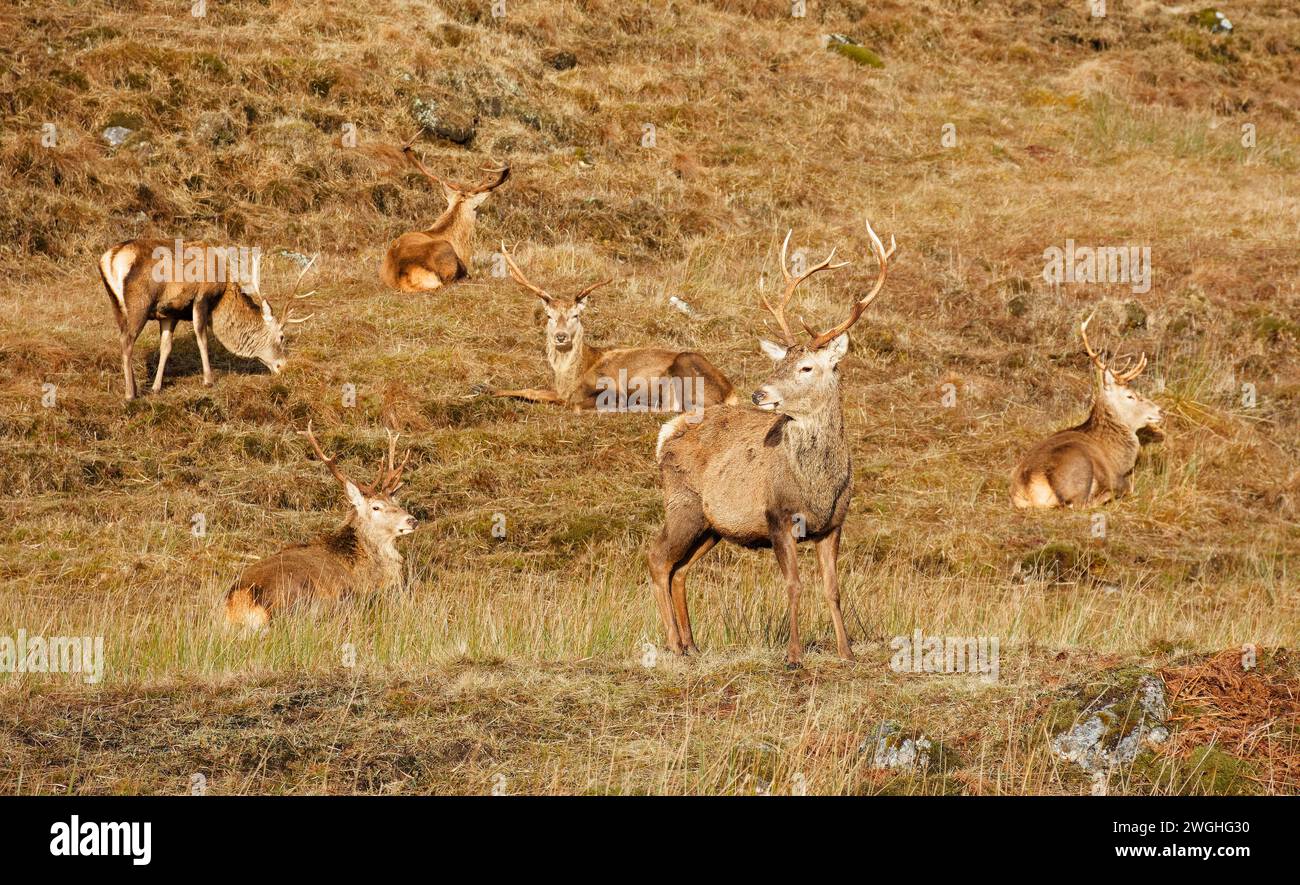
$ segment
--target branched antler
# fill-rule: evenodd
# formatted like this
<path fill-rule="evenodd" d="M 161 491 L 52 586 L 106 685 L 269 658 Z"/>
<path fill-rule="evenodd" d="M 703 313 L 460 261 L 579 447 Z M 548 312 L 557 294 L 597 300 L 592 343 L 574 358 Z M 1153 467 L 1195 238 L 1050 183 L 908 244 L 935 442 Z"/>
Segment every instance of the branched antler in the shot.
<path fill-rule="evenodd" d="M 1111 370 L 1106 362 L 1091 346 L 1087 337 L 1087 327 L 1095 315 L 1095 310 L 1080 324 L 1080 335 L 1086 352 L 1103 378 L 1108 370 L 1117 383 L 1126 384 L 1134 379 L 1143 371 L 1147 364 L 1147 358 L 1145 351 L 1128 369 L 1117 371 Z"/>
<path fill-rule="evenodd" d="M 301 324 L 314 317 L 314 312 L 302 317 L 294 317 L 292 313 L 292 302 L 312 297 L 316 293 L 314 289 L 303 294 L 297 294 L 304 278 L 319 257 L 319 253 L 315 253 L 301 270 L 290 293 L 285 302 L 284 319 L 284 324 Z"/>
<path fill-rule="evenodd" d="M 389 444 L 385 460 L 381 461 L 380 472 L 373 486 L 378 495 L 392 495 L 402 486 L 401 477 L 412 452 L 408 449 L 400 464 L 395 464 L 396 446 L 399 435 L 391 430 L 386 429 Z"/>
<path fill-rule="evenodd" d="M 759 294 L 764 306 L 776 319 L 785 345 L 792 346 L 797 342 L 786 318 L 785 311 L 796 289 L 802 282 L 818 272 L 829 269 L 835 269 L 846 266 L 849 262 L 831 263 L 835 253 L 835 249 L 821 262 L 807 269 L 796 277 L 790 273 L 787 256 L 789 242 L 793 232 L 789 230 L 783 242 L 780 255 L 781 270 L 786 284 L 779 301 L 774 305 L 765 294 Z"/>
<path fill-rule="evenodd" d="M 350 483 L 367 494 L 373 494 L 373 490 L 354 481 L 339 468 L 337 462 L 337 456 L 326 456 L 312 430 L 312 423 L 309 419 L 307 429 L 300 434 L 306 436 L 317 457 L 323 462 L 340 485 L 345 487 Z"/>
<path fill-rule="evenodd" d="M 812 337 L 808 346 L 813 349 L 821 348 L 840 336 L 857 322 L 882 289 L 888 274 L 889 261 L 896 251 L 896 242 L 891 234 L 889 249 L 885 249 L 880 239 L 867 221 L 866 225 L 871 244 L 879 266 L 879 271 L 877 279 L 871 290 L 863 297 L 855 301 L 847 318 L 832 328 L 817 334 L 805 324 L 804 328 Z"/>

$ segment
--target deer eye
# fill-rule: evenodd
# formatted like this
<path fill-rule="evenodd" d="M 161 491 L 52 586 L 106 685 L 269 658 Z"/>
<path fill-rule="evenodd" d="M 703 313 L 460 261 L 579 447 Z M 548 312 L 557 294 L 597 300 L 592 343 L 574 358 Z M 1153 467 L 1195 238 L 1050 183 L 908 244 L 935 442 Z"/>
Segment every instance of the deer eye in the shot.
<path fill-rule="evenodd" d="M 380 511 L 383 507 L 379 504 L 375 504 L 373 505 L 372 506 L 372 510 L 375 511 Z"/>
<path fill-rule="evenodd" d="M 810 372 L 813 370 L 811 366 L 802 366 L 799 371 L 805 373 Z"/>

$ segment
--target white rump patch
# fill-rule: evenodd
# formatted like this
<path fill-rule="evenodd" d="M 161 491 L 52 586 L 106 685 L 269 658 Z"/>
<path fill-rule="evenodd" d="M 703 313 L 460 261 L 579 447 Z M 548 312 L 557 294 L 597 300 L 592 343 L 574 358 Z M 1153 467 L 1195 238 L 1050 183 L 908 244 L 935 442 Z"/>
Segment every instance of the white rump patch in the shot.
<path fill-rule="evenodd" d="M 110 249 L 101 256 L 100 263 L 100 269 L 121 310 L 124 314 L 127 310 L 124 294 L 124 281 L 135 261 L 136 255 L 134 248 L 129 245 L 125 245 L 116 250 Z"/>

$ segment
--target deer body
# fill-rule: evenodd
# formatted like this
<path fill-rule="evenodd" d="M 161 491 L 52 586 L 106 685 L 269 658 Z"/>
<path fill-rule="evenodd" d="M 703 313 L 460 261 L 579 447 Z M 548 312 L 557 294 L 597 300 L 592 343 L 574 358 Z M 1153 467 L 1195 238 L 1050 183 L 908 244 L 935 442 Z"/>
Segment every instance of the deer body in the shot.
<path fill-rule="evenodd" d="M 526 280 L 502 243 L 508 269 L 517 282 L 540 297 L 547 315 L 546 359 L 553 374 L 553 388 L 493 390 L 493 395 L 564 405 L 576 411 L 595 410 L 610 402 L 625 402 L 638 391 L 650 392 L 659 411 L 697 411 L 709 405 L 735 401 L 731 382 L 702 354 L 665 348 L 635 348 L 597 347 L 587 344 L 581 316 L 591 292 L 609 280 L 589 286 L 572 299 L 553 296 Z"/>
<path fill-rule="evenodd" d="M 852 463 L 843 423 L 838 367 L 848 348 L 847 331 L 881 290 L 894 245 L 887 251 L 867 226 L 882 272 L 872 292 L 855 302 L 847 320 L 805 344 L 795 343 L 783 313 L 798 283 L 820 270 L 843 266 L 830 264 L 833 255 L 796 278 L 786 270 L 787 236 L 780 260 L 788 285 L 778 308 L 763 300 L 778 319 L 786 346 L 763 341 L 762 348 L 776 363 L 770 379 L 750 396 L 755 408 L 723 405 L 705 409 L 701 420 L 692 423 L 683 415 L 663 425 L 656 451 L 665 506 L 664 525 L 649 547 L 647 557 L 656 600 L 671 652 L 696 653 L 686 598 L 685 571 L 721 540 L 753 548 L 771 547 L 786 581 L 790 618 L 787 665 L 798 666 L 803 655 L 798 626 L 798 606 L 802 590 L 795 546 L 802 540 L 814 541 L 840 656 L 853 659 L 840 607 L 837 565 L 840 539 L 852 492 Z"/>
<path fill-rule="evenodd" d="M 403 558 L 396 546 L 396 539 L 415 530 L 416 520 L 398 505 L 394 497 L 403 466 L 393 467 L 393 450 L 396 437 L 391 435 L 387 466 L 374 487 L 362 487 L 336 472 L 352 507 L 344 525 L 305 544 L 292 545 L 246 568 L 226 596 L 226 620 L 231 624 L 261 630 L 275 613 L 306 604 L 328 604 L 393 589 L 401 584 Z M 333 459 L 320 455 L 332 472 L 337 470 Z M 319 453 L 320 449 L 312 435 L 312 446 Z"/>
<path fill-rule="evenodd" d="M 1091 317 L 1080 327 L 1085 347 L 1096 366 L 1099 384 L 1089 416 L 1079 425 L 1056 433 L 1034 446 L 1014 468 L 1011 478 L 1011 501 L 1019 509 L 1090 506 L 1104 503 L 1128 493 L 1140 445 L 1136 431 L 1149 426 L 1158 426 L 1163 417 L 1159 406 L 1129 388 L 1128 383 L 1142 371 L 1146 363 L 1145 354 L 1134 368 L 1124 373 L 1113 373 L 1087 343 L 1086 329 Z"/>
<path fill-rule="evenodd" d="M 138 395 L 133 365 L 133 347 L 145 325 L 152 320 L 158 321 L 160 333 L 159 361 L 151 390 L 159 392 L 172 344 L 173 332 L 178 321 L 192 321 L 203 367 L 203 383 L 209 387 L 213 382 L 208 347 L 208 329 L 214 331 L 223 345 L 237 356 L 259 359 L 274 375 L 282 372 L 286 359 L 284 336 L 286 325 L 307 320 L 289 317 L 287 310 L 277 319 L 268 301 L 260 298 L 257 259 L 253 264 L 251 278 L 242 282 L 229 267 L 212 279 L 180 281 L 176 272 L 181 266 L 182 258 L 171 253 L 203 255 L 224 249 L 197 242 L 138 239 L 118 244 L 101 255 L 99 267 L 119 331 L 126 400 Z M 172 265 L 168 272 L 158 273 L 164 260 Z"/>
<path fill-rule="evenodd" d="M 416 158 L 409 143 L 403 149 L 403 154 L 421 173 L 441 187 L 448 202 L 447 208 L 428 230 L 404 233 L 389 245 L 380 268 L 381 280 L 390 288 L 409 293 L 432 291 L 468 276 L 472 260 L 478 208 L 496 187 L 505 182 L 511 172 L 508 164 L 494 171 L 495 177 L 475 186 L 456 184 L 434 175 Z"/>

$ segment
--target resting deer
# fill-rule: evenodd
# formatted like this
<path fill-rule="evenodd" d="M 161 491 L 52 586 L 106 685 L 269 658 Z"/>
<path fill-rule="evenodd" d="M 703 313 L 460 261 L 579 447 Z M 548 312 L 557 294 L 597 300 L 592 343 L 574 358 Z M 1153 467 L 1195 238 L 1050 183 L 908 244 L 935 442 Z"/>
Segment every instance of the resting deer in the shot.
<path fill-rule="evenodd" d="M 137 389 L 133 365 L 133 349 L 141 331 L 150 320 L 158 321 L 160 333 L 159 359 L 151 390 L 160 391 L 176 324 L 183 320 L 192 322 L 202 365 L 204 386 L 214 384 L 208 349 L 208 332 L 210 327 L 223 345 L 236 356 L 259 359 L 274 374 L 280 374 L 286 362 L 285 333 L 287 326 L 304 322 L 312 316 L 293 317 L 289 308 L 292 301 L 315 293 L 297 294 L 297 289 L 315 257 L 303 270 L 279 317 L 260 292 L 260 255 L 255 252 L 251 262 L 237 261 L 241 267 L 231 268 L 235 255 L 249 251 L 192 242 L 139 239 L 119 243 L 100 256 L 99 268 L 119 328 L 126 400 L 136 398 Z M 244 272 L 250 273 L 247 281 L 237 279 Z"/>
<path fill-rule="evenodd" d="M 1157 404 L 1129 389 L 1128 384 L 1142 372 L 1147 362 L 1145 353 L 1126 371 L 1114 372 L 1090 346 L 1086 331 L 1092 315 L 1079 326 L 1083 345 L 1096 370 L 1099 388 L 1095 394 L 1089 416 L 1080 424 L 1052 435 L 1031 449 L 1014 469 L 1011 479 L 1011 501 L 1018 508 L 1074 507 L 1101 504 L 1128 492 L 1140 445 L 1137 432 L 1146 427 L 1159 427 L 1163 414 Z"/>
<path fill-rule="evenodd" d="M 848 510 L 852 485 L 851 455 L 843 424 L 838 364 L 848 351 L 850 329 L 882 290 L 896 246 L 892 237 L 887 252 L 869 224 L 867 228 L 880 270 L 872 289 L 854 302 L 845 320 L 819 334 L 804 324 L 809 341 L 797 343 L 784 313 L 798 285 L 817 272 L 845 266 L 831 263 L 834 253 L 796 277 L 787 268 L 788 234 L 780 254 L 785 290 L 775 304 L 763 296 L 763 304 L 777 321 L 783 344 L 760 341 L 761 349 L 776 363 L 772 376 L 752 394 L 753 408 L 724 405 L 706 409 L 701 421 L 691 425 L 680 416 L 664 424 L 656 450 L 665 504 L 665 523 L 647 551 L 650 573 L 669 649 L 676 654 L 697 653 L 686 602 L 686 570 L 722 539 L 747 547 L 771 547 L 785 579 L 791 623 L 786 663 L 796 668 L 803 658 L 797 617 L 801 586 L 795 549 L 800 540 L 814 540 L 841 657 L 853 658 L 840 607 L 837 568 L 841 529 Z"/>
<path fill-rule="evenodd" d="M 506 181 L 511 171 L 508 163 L 491 170 L 492 176 L 475 186 L 459 184 L 437 177 L 421 163 L 409 142 L 402 148 L 403 155 L 428 179 L 441 187 L 449 206 L 426 231 L 404 233 L 390 244 L 380 267 L 381 280 L 389 287 L 404 292 L 423 292 L 432 291 L 468 276 L 473 253 L 474 239 L 478 208 L 494 190 Z"/>
<path fill-rule="evenodd" d="M 734 401 L 733 387 L 725 375 L 700 353 L 662 348 L 599 348 L 586 344 L 581 316 L 590 293 L 612 281 L 606 280 L 589 285 L 572 298 L 554 296 L 526 279 L 503 242 L 502 251 L 509 273 L 517 283 L 540 298 L 547 315 L 546 356 L 554 377 L 553 389 L 492 390 L 493 395 L 563 405 L 576 411 L 614 409 L 697 412 L 705 406 Z"/>
<path fill-rule="evenodd" d="M 293 545 L 246 568 L 227 594 L 225 607 L 228 623 L 261 630 L 275 613 L 296 605 L 333 602 L 399 586 L 403 559 L 395 544 L 396 538 L 412 533 L 418 522 L 395 501 L 409 453 L 400 463 L 395 463 L 396 434 L 388 432 L 388 451 L 373 486 L 364 486 L 347 477 L 337 465 L 337 457 L 325 456 L 309 424 L 305 434 L 312 448 L 343 489 L 352 508 L 342 526 L 305 544 Z"/>

